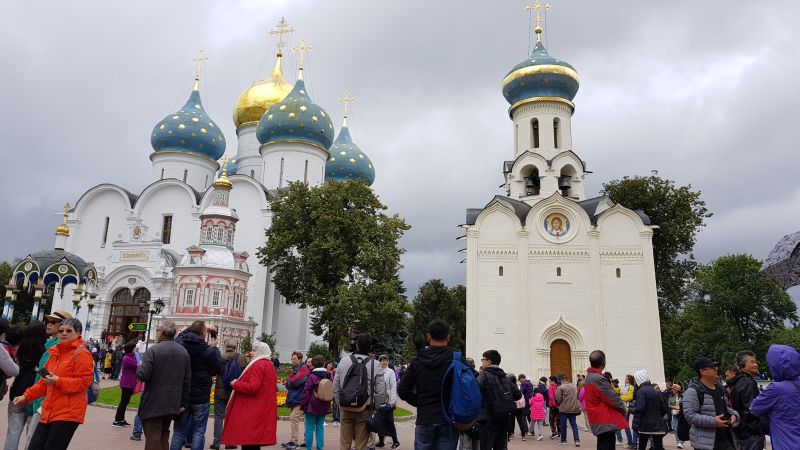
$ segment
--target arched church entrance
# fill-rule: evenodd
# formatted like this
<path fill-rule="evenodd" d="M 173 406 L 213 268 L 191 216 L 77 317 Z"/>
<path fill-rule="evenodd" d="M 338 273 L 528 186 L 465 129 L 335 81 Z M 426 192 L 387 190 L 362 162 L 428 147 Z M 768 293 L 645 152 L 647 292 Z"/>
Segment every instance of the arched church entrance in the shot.
<path fill-rule="evenodd" d="M 570 345 L 564 339 L 555 339 L 550 346 L 550 366 L 552 375 L 557 375 L 560 373 L 564 373 L 569 381 L 572 382 L 572 358 Z"/>
<path fill-rule="evenodd" d="M 115 293 L 112 298 L 111 311 L 107 328 L 106 327 L 107 335 L 114 337 L 122 335 L 125 342 L 132 340 L 138 335 L 143 333 L 141 331 L 133 332 L 127 328 L 132 323 L 147 323 L 147 308 L 141 308 L 139 304 L 144 304 L 149 303 L 151 296 L 150 290 L 143 288 L 139 288 L 131 295 L 130 289 L 122 288 Z"/>

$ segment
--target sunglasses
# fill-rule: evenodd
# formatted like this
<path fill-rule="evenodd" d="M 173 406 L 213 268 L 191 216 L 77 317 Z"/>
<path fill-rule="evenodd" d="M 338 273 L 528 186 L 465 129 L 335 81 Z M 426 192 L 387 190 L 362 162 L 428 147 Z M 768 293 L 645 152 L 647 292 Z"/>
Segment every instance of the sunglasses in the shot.
<path fill-rule="evenodd" d="M 72 329 L 61 329 L 60 328 L 59 333 L 70 334 L 68 333 L 73 333 L 76 331 Z"/>

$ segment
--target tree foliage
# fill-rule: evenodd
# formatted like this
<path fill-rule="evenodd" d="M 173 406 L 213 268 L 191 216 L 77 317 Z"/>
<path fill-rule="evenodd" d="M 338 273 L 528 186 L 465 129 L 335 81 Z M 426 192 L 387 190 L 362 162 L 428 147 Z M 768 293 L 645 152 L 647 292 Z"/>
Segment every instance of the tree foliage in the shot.
<path fill-rule="evenodd" d="M 0 297 L 5 298 L 6 289 L 5 286 L 9 281 L 11 277 L 13 268 L 6 262 L 0 262 Z"/>
<path fill-rule="evenodd" d="M 613 201 L 631 209 L 644 211 L 650 218 L 653 224 L 659 227 L 653 234 L 653 249 L 660 311 L 662 315 L 675 313 L 681 308 L 685 295 L 685 288 L 692 276 L 696 267 L 692 251 L 696 241 L 697 232 L 705 225 L 705 219 L 712 216 L 701 197 L 701 191 L 693 191 L 691 185 L 677 187 L 673 181 L 659 177 L 655 170 L 650 176 L 625 177 L 620 180 L 613 180 L 604 184 L 604 191 Z"/>
<path fill-rule="evenodd" d="M 312 187 L 300 182 L 293 183 L 272 202 L 273 221 L 266 233 L 267 243 L 257 252 L 261 263 L 271 268 L 275 285 L 288 302 L 311 310 L 311 331 L 327 340 L 333 354 L 338 354 L 351 328 L 376 335 L 396 327 L 411 309 L 401 294 L 402 287 L 397 275 L 403 250 L 398 247 L 398 240 L 409 227 L 398 215 L 390 216 L 384 213 L 386 209 L 370 188 L 359 181 L 329 182 L 321 186 Z"/>
<path fill-rule="evenodd" d="M 270 334 L 266 333 L 267 332 L 262 332 L 257 338 L 257 340 L 268 345 L 273 352 L 277 352 L 276 348 L 277 340 L 274 333 Z"/>
<path fill-rule="evenodd" d="M 249 334 L 243 338 L 242 339 L 240 343 L 240 351 L 244 353 L 248 353 L 248 352 L 252 351 L 252 341 L 250 336 Z"/>
<path fill-rule="evenodd" d="M 317 343 L 311 343 L 307 353 L 307 357 L 313 357 L 319 355 L 323 356 L 327 362 L 332 359 L 330 350 L 328 346 Z"/>
<path fill-rule="evenodd" d="M 689 287 L 689 298 L 682 315 L 676 317 L 670 325 L 670 330 L 677 330 L 675 344 L 676 356 L 685 369 L 697 356 L 704 356 L 726 363 L 733 363 L 737 350 L 750 349 L 763 359 L 767 348 L 776 335 L 791 337 L 785 330 L 785 324 L 794 325 L 798 320 L 796 306 L 787 293 L 770 278 L 759 272 L 762 263 L 748 254 L 725 255 L 697 270 L 696 277 Z"/>
<path fill-rule="evenodd" d="M 466 288 L 462 285 L 448 287 L 439 279 L 433 279 L 428 281 L 421 286 L 417 295 L 412 301 L 413 311 L 408 327 L 408 339 L 407 352 L 413 352 L 419 342 L 425 338 L 427 331 L 428 324 L 435 319 L 443 319 L 450 325 L 451 345 L 456 348 L 465 349 L 466 335 Z"/>

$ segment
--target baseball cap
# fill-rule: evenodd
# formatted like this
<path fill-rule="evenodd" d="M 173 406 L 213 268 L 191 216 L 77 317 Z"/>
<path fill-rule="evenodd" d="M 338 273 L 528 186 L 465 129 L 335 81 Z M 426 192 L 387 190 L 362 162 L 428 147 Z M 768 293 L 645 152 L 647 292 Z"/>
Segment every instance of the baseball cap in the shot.
<path fill-rule="evenodd" d="M 44 316 L 47 319 L 51 319 L 63 321 L 64 320 L 73 318 L 71 314 L 68 312 L 64 310 L 60 309 L 56 309 L 49 314 Z"/>
<path fill-rule="evenodd" d="M 700 372 L 703 369 L 711 367 L 719 367 L 720 363 L 704 357 L 699 357 L 693 362 L 693 367 L 696 372 Z"/>

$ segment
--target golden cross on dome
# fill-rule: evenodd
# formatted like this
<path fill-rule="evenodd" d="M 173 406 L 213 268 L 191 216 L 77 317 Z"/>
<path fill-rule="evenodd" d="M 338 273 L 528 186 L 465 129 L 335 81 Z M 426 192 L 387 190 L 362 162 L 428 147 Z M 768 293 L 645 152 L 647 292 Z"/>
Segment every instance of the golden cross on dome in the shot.
<path fill-rule="evenodd" d="M 220 178 L 226 178 L 227 176 L 227 171 L 229 159 L 228 155 L 224 155 L 222 159 L 221 158 L 222 165 L 222 169 Z"/>
<path fill-rule="evenodd" d="M 305 62 L 305 58 L 306 52 L 314 50 L 311 45 L 306 45 L 304 39 L 301 39 L 298 47 L 293 47 L 292 50 L 298 52 L 298 66 L 299 70 L 298 79 L 301 80 L 303 79 L 303 70 Z"/>
<path fill-rule="evenodd" d="M 536 34 L 537 43 L 541 41 L 541 37 L 542 29 L 541 25 L 545 18 L 542 15 L 542 11 L 547 12 L 545 11 L 552 8 L 551 4 L 546 4 L 542 5 L 540 0 L 536 0 L 536 3 L 533 5 L 524 6 L 526 11 L 535 10 L 535 16 L 532 20 L 536 25 L 534 31 Z"/>
<path fill-rule="evenodd" d="M 343 104 L 343 127 L 347 127 L 347 120 L 350 108 L 350 103 L 357 101 L 355 97 L 350 96 L 349 90 L 345 90 L 343 98 L 337 99 L 337 103 Z"/>
<path fill-rule="evenodd" d="M 284 39 L 284 35 L 294 32 L 295 30 L 294 28 L 290 28 L 284 17 L 281 18 L 277 25 L 277 29 L 269 31 L 269 34 L 273 36 L 278 35 L 277 51 L 278 55 L 282 55 L 282 51 L 286 44 Z"/>
<path fill-rule="evenodd" d="M 198 55 L 191 60 L 195 63 L 195 80 L 199 80 L 200 75 L 202 72 L 205 61 L 208 59 L 202 49 L 200 49 Z"/>
<path fill-rule="evenodd" d="M 63 220 L 63 224 L 66 226 L 69 213 L 71 206 L 68 202 L 64 205 Z"/>

